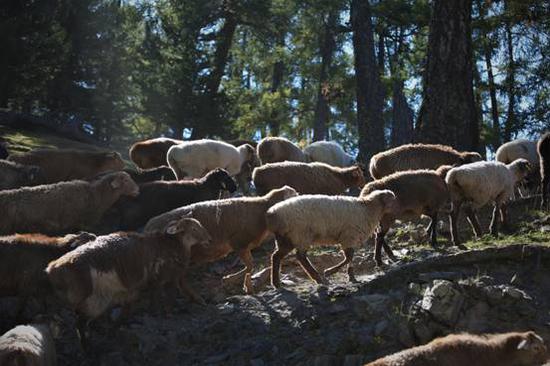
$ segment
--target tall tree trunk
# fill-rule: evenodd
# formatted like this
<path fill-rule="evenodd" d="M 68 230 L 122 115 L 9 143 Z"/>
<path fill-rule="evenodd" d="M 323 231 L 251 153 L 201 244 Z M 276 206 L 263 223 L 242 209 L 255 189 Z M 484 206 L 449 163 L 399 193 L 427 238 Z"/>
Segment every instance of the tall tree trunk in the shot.
<path fill-rule="evenodd" d="M 393 147 L 413 142 L 413 112 L 408 103 L 404 94 L 404 81 L 399 73 L 403 68 L 401 55 L 403 40 L 402 29 L 399 29 L 397 43 L 394 50 L 393 55 L 388 52 L 388 57 L 392 82 L 392 125 L 390 137 L 390 143 Z"/>
<path fill-rule="evenodd" d="M 218 104 L 218 92 L 225 70 L 234 34 L 238 23 L 233 13 L 229 11 L 226 16 L 224 24 L 219 34 L 217 45 L 214 55 L 212 69 L 206 81 L 204 94 L 199 114 L 198 123 L 193 129 L 191 139 L 199 139 L 216 132 L 220 132 L 221 128 L 218 113 L 220 107 Z"/>
<path fill-rule="evenodd" d="M 492 131 L 492 139 L 491 143 L 494 150 L 496 150 L 501 144 L 501 133 L 496 88 L 492 64 L 492 49 L 491 40 L 484 26 L 481 30 L 481 33 L 483 41 L 483 52 L 485 60 L 488 77 L 488 85 L 491 105 Z M 486 13 L 485 2 L 478 0 L 479 15 L 481 19 L 485 19 Z"/>
<path fill-rule="evenodd" d="M 330 117 L 330 111 L 328 99 L 328 93 L 327 82 L 329 78 L 329 72 L 332 62 L 334 51 L 336 47 L 334 34 L 337 22 L 337 12 L 330 12 L 324 25 L 324 31 L 322 36 L 320 39 L 320 48 L 321 64 L 319 76 L 319 82 L 317 95 L 317 99 L 314 116 L 314 130 L 313 141 L 325 140 L 327 133 L 327 129 Z"/>
<path fill-rule="evenodd" d="M 274 93 L 278 91 L 283 82 L 285 68 L 285 64 L 283 60 L 278 60 L 274 63 L 273 67 L 272 82 L 270 92 Z M 280 132 L 280 123 L 279 116 L 273 115 L 268 122 L 270 130 L 272 136 L 278 136 Z M 283 31 L 279 36 L 277 40 L 277 47 L 285 47 L 285 34 Z"/>
<path fill-rule="evenodd" d="M 504 125 L 503 142 L 511 141 L 512 137 L 512 134 L 515 130 L 517 126 L 516 116 L 515 112 L 516 102 L 515 75 L 516 67 L 513 53 L 514 51 L 512 30 L 512 26 L 508 19 L 505 26 L 507 47 L 508 64 L 506 82 L 505 80 L 508 93 L 508 104 L 507 117 Z M 507 5 L 508 1 L 505 1 L 505 8 Z"/>
<path fill-rule="evenodd" d="M 356 81 L 357 115 L 359 142 L 359 152 L 357 160 L 366 164 L 375 153 L 382 151 L 385 147 L 383 111 L 383 101 L 382 88 L 374 50 L 373 28 L 370 5 L 368 0 L 352 0 L 351 7 L 351 20 L 353 35 L 354 62 Z"/>
<path fill-rule="evenodd" d="M 479 142 L 479 129 L 473 91 L 473 59 L 471 33 L 471 18 L 472 0 L 434 0 L 429 37 L 426 70 L 424 76 L 424 82 L 423 101 L 420 109 L 416 140 L 423 142 L 448 144 L 458 149 L 471 150 L 477 150 Z"/>

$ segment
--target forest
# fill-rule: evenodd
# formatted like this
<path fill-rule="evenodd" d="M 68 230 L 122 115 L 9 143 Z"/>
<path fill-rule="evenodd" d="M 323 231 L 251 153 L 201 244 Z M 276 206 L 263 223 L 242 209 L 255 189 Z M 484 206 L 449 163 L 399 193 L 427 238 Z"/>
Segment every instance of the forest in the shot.
<path fill-rule="evenodd" d="M 550 4 L 539 0 L 457 0 L 451 1 L 403 0 L 302 0 L 141 0 L 129 1 L 81 0 L 6 0 L 0 8 L 0 39 L 3 51 L 0 56 L 0 109 L 43 116 L 58 123 L 75 126 L 102 142 L 128 142 L 161 135 L 178 138 L 237 138 L 258 139 L 270 135 L 283 135 L 302 145 L 324 139 L 339 141 L 346 149 L 359 153 L 358 161 L 365 161 L 377 151 L 409 142 L 436 142 L 485 153 L 495 151 L 500 144 L 518 137 L 533 137 L 548 127 L 550 80 Z"/>

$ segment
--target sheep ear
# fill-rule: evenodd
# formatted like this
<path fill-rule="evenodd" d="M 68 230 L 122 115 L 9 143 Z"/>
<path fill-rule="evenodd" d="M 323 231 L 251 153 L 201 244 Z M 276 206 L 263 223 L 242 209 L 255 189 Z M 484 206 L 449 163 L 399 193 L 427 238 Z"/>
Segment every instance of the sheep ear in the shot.
<path fill-rule="evenodd" d="M 179 221 L 172 221 L 166 226 L 165 231 L 166 234 L 174 235 L 178 233 L 180 231 L 178 225 Z"/>
<path fill-rule="evenodd" d="M 118 177 L 114 179 L 113 179 L 110 184 L 113 189 L 117 189 L 121 187 L 121 181 Z"/>

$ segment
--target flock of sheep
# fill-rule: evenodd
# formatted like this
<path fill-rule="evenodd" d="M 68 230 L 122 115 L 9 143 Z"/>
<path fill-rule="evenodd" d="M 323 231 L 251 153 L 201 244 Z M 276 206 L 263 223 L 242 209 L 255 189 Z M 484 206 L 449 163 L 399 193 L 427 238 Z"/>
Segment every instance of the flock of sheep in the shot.
<path fill-rule="evenodd" d="M 254 293 L 251 277 L 255 267 L 251 251 L 262 244 L 271 233 L 276 237 L 276 247 L 271 257 L 271 285 L 279 288 L 281 262 L 293 249 L 301 266 L 311 279 L 320 284 L 327 283 L 326 277 L 346 267 L 350 281 L 354 281 L 353 252 L 375 234 L 375 262 L 382 266 L 382 248 L 391 261 L 397 260 L 384 236 L 396 219 L 406 220 L 425 215 L 431 218 L 428 230 L 432 246 L 437 246 L 437 222 L 442 212 L 449 213 L 453 245 L 461 247 L 456 224 L 460 210 L 464 210 L 477 236 L 483 233 L 475 213 L 480 207 L 494 203 L 490 232 L 497 235 L 500 222 L 506 224 L 506 201 L 512 197 L 518 184 L 526 179 L 541 181 L 543 206 L 547 207 L 550 188 L 550 134 L 545 134 L 537 142 L 518 140 L 503 145 L 497 152 L 496 161 L 484 161 L 477 152 L 460 152 L 443 145 L 408 144 L 382 152 L 371 158 L 368 175 L 336 142 L 314 142 L 303 150 L 288 140 L 280 137 L 268 137 L 257 143 L 240 140 L 226 142 L 211 140 L 183 141 L 161 138 L 138 142 L 130 148 L 130 157 L 138 169 L 125 169 L 121 155 L 113 152 L 38 149 L 26 153 L 10 154 L 0 146 L 0 207 L 4 208 L 0 228 L 0 266 L 0 296 L 16 296 L 20 299 L 19 318 L 29 297 L 44 299 L 53 296 L 77 313 L 80 340 L 86 349 L 88 323 L 116 305 L 122 305 L 125 314 L 133 301 L 145 293 L 161 303 L 172 303 L 175 288 L 195 301 L 205 303 L 184 278 L 190 267 L 215 261 L 235 252 L 246 266 L 243 270 L 227 275 L 224 279 L 242 278 L 245 293 Z M 369 365 L 462 365 L 477 359 L 477 365 L 530 365 L 543 363 L 546 352 L 543 340 L 532 332 L 479 337 L 467 335 L 447 337 L 375 362 Z M 50 330 L 39 321 L 27 326 L 16 327 L 0 338 L 0 365 L 55 365 Z M 344 257 L 340 263 L 319 273 L 306 256 L 312 246 L 339 244 Z M 245 196 L 224 198 L 241 189 Z M 249 196 L 252 180 L 258 196 Z M 361 190 L 358 195 L 344 194 L 353 189 Z"/>

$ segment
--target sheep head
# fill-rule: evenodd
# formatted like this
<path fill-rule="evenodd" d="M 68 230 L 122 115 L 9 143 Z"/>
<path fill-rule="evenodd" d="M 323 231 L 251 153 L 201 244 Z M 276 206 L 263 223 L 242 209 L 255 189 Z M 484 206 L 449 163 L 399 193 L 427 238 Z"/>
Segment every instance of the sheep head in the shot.
<path fill-rule="evenodd" d="M 179 239 L 186 250 L 196 244 L 200 244 L 207 245 L 211 242 L 212 238 L 208 231 L 204 228 L 198 220 L 190 217 L 184 217 L 180 219 L 172 221 L 165 226 L 165 234 L 175 236 L 179 236 Z"/>
<path fill-rule="evenodd" d="M 548 358 L 547 349 L 542 338 L 533 331 L 528 331 L 528 332 L 521 334 L 519 338 L 519 343 L 517 343 L 518 339 L 514 339 L 513 343 L 517 344 L 515 347 L 517 352 L 518 364 L 527 365 L 541 364 L 545 362 Z"/>
<path fill-rule="evenodd" d="M 139 188 L 137 184 L 133 181 L 129 174 L 122 172 L 115 173 L 108 174 L 104 177 L 109 180 L 110 187 L 114 190 L 119 190 L 122 195 L 126 195 L 134 197 L 139 195 Z"/>

